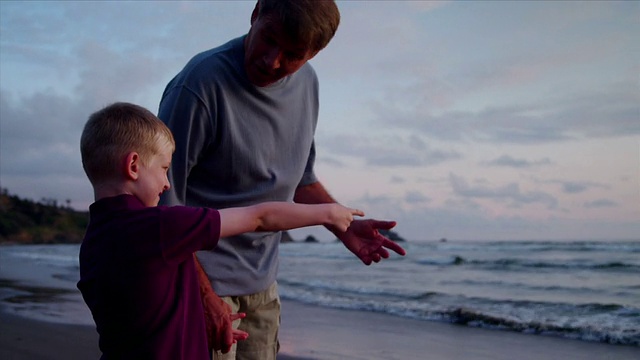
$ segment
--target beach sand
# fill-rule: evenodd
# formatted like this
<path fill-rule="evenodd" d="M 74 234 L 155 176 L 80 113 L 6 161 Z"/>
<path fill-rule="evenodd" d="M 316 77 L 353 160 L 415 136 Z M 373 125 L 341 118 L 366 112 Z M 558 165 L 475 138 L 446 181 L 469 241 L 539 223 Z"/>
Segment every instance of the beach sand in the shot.
<path fill-rule="evenodd" d="M 470 359 L 485 360 L 516 359 L 525 360 L 529 359 L 588 360 L 598 359 L 623 360 L 640 358 L 640 347 L 620 346 L 494 330 L 479 329 L 449 324 L 404 319 L 388 315 L 365 312 L 329 309 L 283 300 L 280 360 L 293 360 L 406 359 Z M 0 360 L 51 360 L 98 359 L 100 355 L 97 345 L 97 334 L 92 326 L 58 324 L 29 319 L 5 312 L 0 312 Z"/>
<path fill-rule="evenodd" d="M 280 331 L 281 349 L 283 353 L 307 358 L 327 360 L 404 359 L 422 359 L 527 360 L 596 360 L 615 360 L 640 359 L 640 347 L 621 346 L 567 339 L 555 337 L 467 327 L 453 324 L 404 319 L 386 314 L 321 308 L 283 300 L 282 326 Z"/>

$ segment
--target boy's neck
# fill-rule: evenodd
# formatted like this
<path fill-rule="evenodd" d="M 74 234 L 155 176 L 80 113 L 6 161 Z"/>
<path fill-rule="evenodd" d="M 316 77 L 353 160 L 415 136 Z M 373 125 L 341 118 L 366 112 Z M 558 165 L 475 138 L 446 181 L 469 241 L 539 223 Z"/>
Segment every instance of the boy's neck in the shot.
<path fill-rule="evenodd" d="M 94 186 L 94 197 L 95 201 L 110 197 L 114 197 L 120 195 L 134 195 L 127 183 L 116 181 L 111 182 L 107 182 Z"/>

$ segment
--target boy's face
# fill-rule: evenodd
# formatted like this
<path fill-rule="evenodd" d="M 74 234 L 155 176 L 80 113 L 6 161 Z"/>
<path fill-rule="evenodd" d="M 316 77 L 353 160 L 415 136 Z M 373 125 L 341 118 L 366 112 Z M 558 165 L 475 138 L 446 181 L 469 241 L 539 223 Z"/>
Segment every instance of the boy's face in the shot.
<path fill-rule="evenodd" d="M 148 160 L 146 165 L 141 162 L 140 167 L 136 195 L 146 206 L 150 207 L 157 206 L 159 202 L 161 194 L 170 188 L 170 184 L 168 180 L 167 173 L 171 163 L 173 148 L 168 142 L 163 139 L 159 139 L 156 146 L 159 151 Z"/>
<path fill-rule="evenodd" d="M 315 56 L 315 52 L 309 49 L 308 44 L 291 41 L 279 21 L 272 17 L 263 15 L 253 18 L 251 28 L 245 40 L 245 54 L 244 67 L 248 78 L 255 86 L 262 87 L 270 85 L 295 72 L 309 60 Z"/>

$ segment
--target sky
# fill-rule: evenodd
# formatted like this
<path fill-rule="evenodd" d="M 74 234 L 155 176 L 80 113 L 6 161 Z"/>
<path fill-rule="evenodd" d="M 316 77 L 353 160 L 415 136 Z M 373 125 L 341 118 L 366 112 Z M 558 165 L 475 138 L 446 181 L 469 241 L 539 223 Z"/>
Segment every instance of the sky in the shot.
<path fill-rule="evenodd" d="M 398 221 L 395 230 L 408 241 L 467 240 L 640 240 L 640 2 L 636 1 L 338 1 L 342 22 L 330 45 L 311 60 L 320 80 L 320 117 L 316 135 L 317 175 L 335 198 L 347 206 L 362 208 L 370 218 Z M 54 199 L 83 211 L 93 202 L 93 192 L 80 164 L 79 137 L 89 114 L 115 101 L 139 103 L 156 114 L 164 87 L 192 56 L 248 32 L 254 1 L 137 1 L 4 1 L 0 1 L 0 185 L 11 193 L 31 200 Z M 294 239 L 311 234 L 324 241 L 334 238 L 326 230 L 316 227 L 293 231 Z"/>

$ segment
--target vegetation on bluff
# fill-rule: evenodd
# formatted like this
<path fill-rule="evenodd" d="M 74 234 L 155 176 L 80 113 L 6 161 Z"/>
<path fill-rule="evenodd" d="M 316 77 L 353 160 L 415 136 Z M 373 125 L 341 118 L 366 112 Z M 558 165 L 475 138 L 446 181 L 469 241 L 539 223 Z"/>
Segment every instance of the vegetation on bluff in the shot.
<path fill-rule="evenodd" d="M 59 205 L 57 200 L 44 198 L 37 202 L 9 194 L 8 189 L 2 188 L 0 196 L 0 243 L 39 244 L 68 243 L 77 243 L 81 242 L 89 220 L 89 212 L 83 212 L 72 209 L 68 200 L 64 205 Z"/>

